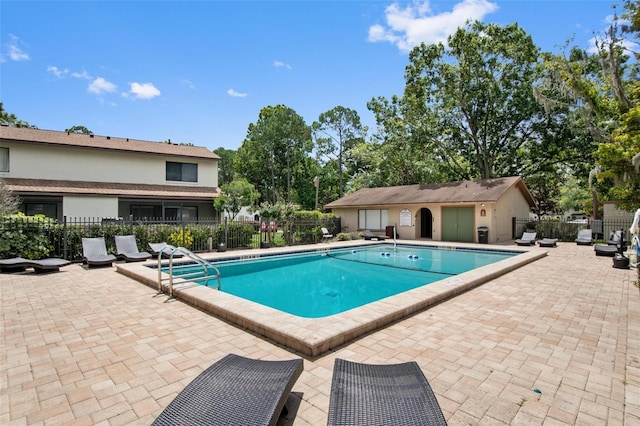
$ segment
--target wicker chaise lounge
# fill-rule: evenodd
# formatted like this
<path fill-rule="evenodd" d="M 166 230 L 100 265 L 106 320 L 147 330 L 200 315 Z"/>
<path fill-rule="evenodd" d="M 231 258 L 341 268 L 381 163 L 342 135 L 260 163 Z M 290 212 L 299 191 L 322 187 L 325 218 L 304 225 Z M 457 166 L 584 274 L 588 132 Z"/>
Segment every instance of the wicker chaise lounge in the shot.
<path fill-rule="evenodd" d="M 540 240 L 539 239 L 538 243 L 540 247 L 556 247 L 558 239 L 552 238 L 544 238 Z"/>
<path fill-rule="evenodd" d="M 233 354 L 229 354 L 205 370 L 183 389 L 154 422 L 153 425 L 218 425 L 223 426 L 276 425 L 293 386 L 303 370 L 303 360 L 299 359 L 280 361 L 256 360 Z"/>
<path fill-rule="evenodd" d="M 0 272 L 16 272 L 23 271 L 27 268 L 33 268 L 36 273 L 41 273 L 59 271 L 60 267 L 69 265 L 71 263 L 69 260 L 57 258 L 48 258 L 36 260 L 31 260 L 18 257 L 5 259 L 0 259 Z"/>
<path fill-rule="evenodd" d="M 528 246 L 535 245 L 536 238 L 537 234 L 536 232 L 524 232 L 521 238 L 520 239 L 516 239 L 515 242 L 518 246 Z"/>
<path fill-rule="evenodd" d="M 582 230 L 578 230 L 577 238 L 575 240 L 576 244 L 579 245 L 591 245 L 593 242 L 592 234 L 592 230 L 590 229 L 580 229 Z"/>
<path fill-rule="evenodd" d="M 370 240 L 374 239 L 379 240 L 386 240 L 388 237 L 385 235 L 372 233 L 371 231 L 367 229 L 362 231 L 362 234 L 365 240 Z"/>
<path fill-rule="evenodd" d="M 175 247 L 166 243 L 167 242 L 153 243 L 149 242 L 148 245 L 150 250 L 153 257 L 156 258 L 160 255 L 167 260 L 170 256 Z M 173 258 L 180 258 L 184 256 L 179 253 L 174 253 Z"/>
<path fill-rule="evenodd" d="M 360 425 L 364 426 L 375 425 L 443 425 L 447 424 L 433 391 L 417 363 L 413 362 L 399 364 L 383 365 L 362 364 L 336 358 L 334 365 L 327 425 Z"/>
<path fill-rule="evenodd" d="M 114 255 L 107 253 L 105 239 L 101 236 L 96 238 L 82 238 L 83 254 L 83 263 L 86 263 L 88 267 L 95 266 L 111 266 L 116 259 Z"/>
<path fill-rule="evenodd" d="M 147 259 L 151 258 L 151 254 L 145 251 L 140 252 L 137 247 L 137 244 L 134 235 L 116 235 L 115 240 L 116 248 L 118 256 L 121 256 L 126 262 L 130 262 L 143 261 Z"/>

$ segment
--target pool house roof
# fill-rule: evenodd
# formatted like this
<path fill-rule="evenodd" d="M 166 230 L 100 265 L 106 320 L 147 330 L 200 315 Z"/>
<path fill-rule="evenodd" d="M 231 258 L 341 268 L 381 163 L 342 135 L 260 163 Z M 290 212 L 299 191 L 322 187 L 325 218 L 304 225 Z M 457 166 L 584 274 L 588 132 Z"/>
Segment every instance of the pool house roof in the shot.
<path fill-rule="evenodd" d="M 378 188 L 363 188 L 325 205 L 325 208 L 341 208 L 383 205 L 439 204 L 448 203 L 465 203 L 496 202 L 510 190 L 514 188 L 520 191 L 530 206 L 535 206 L 535 201 L 524 183 L 521 177 L 516 176 L 472 181 L 462 181 L 442 183 L 409 185 Z"/>

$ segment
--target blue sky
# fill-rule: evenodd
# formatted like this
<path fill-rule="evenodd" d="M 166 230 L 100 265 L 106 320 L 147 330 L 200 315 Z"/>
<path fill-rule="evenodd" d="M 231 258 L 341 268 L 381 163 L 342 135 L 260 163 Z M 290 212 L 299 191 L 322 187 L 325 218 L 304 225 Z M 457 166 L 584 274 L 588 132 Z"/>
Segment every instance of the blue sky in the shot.
<path fill-rule="evenodd" d="M 417 43 L 442 41 L 468 18 L 504 25 L 517 22 L 543 51 L 559 52 L 567 39 L 574 38 L 574 44 L 588 50 L 594 36 L 602 34 L 615 1 L 599 0 L 467 0 L 419 2 L 365 1 L 62 1 L 0 0 L 0 98 L 6 110 L 44 130 L 61 130 L 81 124 L 99 135 L 158 141 L 187 142 L 210 148 L 238 149 L 245 137 L 248 125 L 257 121 L 260 110 L 266 106 L 283 104 L 295 110 L 310 125 L 323 112 L 339 105 L 357 110 L 364 124 L 375 130 L 375 121 L 365 105 L 372 97 L 401 95 L 404 87 L 403 73 L 408 61 L 408 50 Z"/>

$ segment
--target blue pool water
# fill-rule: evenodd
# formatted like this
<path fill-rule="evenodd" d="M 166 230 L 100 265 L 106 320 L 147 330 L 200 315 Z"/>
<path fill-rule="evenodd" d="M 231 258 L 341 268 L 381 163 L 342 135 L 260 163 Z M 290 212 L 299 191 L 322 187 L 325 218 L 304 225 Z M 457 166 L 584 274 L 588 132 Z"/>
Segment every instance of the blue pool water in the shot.
<path fill-rule="evenodd" d="M 398 246 L 398 250 L 387 244 L 382 246 L 332 250 L 326 253 L 312 253 L 293 255 L 271 256 L 258 259 L 216 262 L 221 276 L 221 291 L 301 317 L 312 318 L 324 317 L 338 313 L 492 263 L 518 254 L 513 252 L 457 249 L 453 250 L 414 246 Z M 193 272 L 195 268 L 187 266 L 173 269 L 175 275 Z M 208 284 L 214 287 L 218 284 L 213 281 Z"/>

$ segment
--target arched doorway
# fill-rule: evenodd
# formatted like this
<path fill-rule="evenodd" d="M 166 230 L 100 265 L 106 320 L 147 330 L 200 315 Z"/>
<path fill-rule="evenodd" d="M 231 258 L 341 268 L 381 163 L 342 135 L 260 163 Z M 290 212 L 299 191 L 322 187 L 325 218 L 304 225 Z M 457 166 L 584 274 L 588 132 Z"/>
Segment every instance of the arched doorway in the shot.
<path fill-rule="evenodd" d="M 433 238 L 433 217 L 430 209 L 426 208 L 420 208 L 420 238 L 429 238 L 429 239 Z"/>

